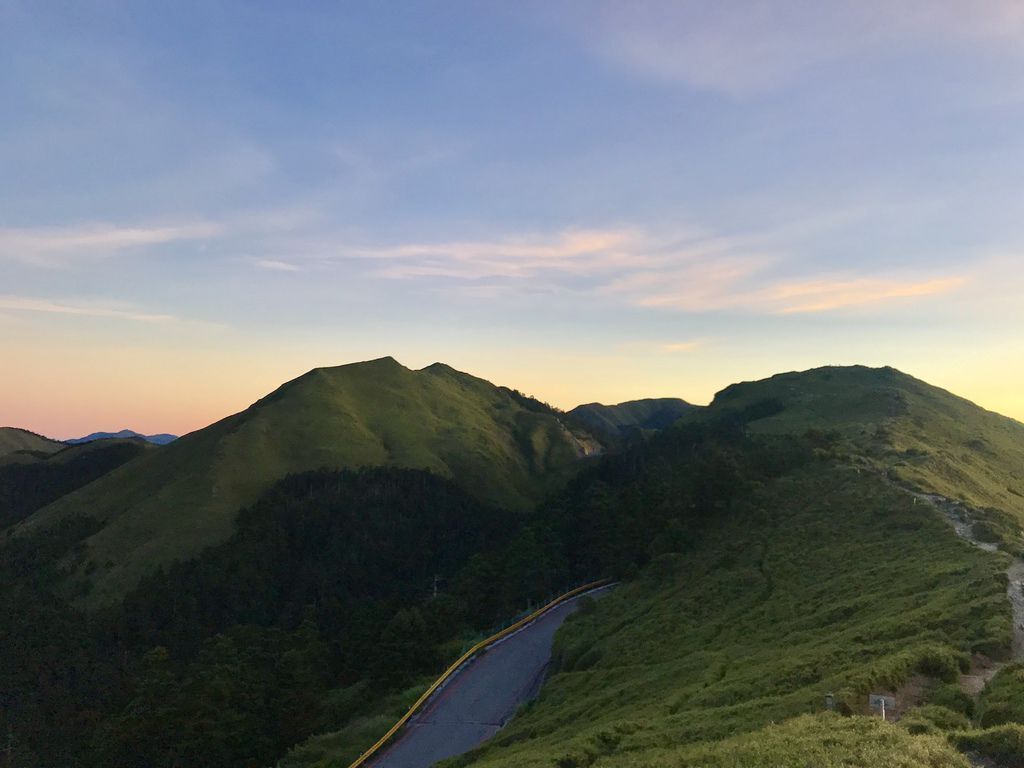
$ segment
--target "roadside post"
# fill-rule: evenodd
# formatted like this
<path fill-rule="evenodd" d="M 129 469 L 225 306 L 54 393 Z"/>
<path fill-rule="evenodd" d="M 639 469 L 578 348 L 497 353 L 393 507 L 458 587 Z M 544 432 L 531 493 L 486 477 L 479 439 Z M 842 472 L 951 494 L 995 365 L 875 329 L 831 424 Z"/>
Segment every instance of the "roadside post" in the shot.
<path fill-rule="evenodd" d="M 894 712 L 897 704 L 895 697 L 889 696 L 882 694 L 869 694 L 869 707 L 872 711 L 880 713 L 883 720 L 887 720 L 887 712 Z"/>

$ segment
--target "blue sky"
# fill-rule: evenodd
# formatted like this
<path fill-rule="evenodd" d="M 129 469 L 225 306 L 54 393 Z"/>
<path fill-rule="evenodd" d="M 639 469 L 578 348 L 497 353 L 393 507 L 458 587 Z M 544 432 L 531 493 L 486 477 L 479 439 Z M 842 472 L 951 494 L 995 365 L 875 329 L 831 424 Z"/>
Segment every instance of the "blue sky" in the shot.
<path fill-rule="evenodd" d="M 233 411 L 310 367 L 392 354 L 413 367 L 440 360 L 563 405 L 673 394 L 701 403 L 733 381 L 828 363 L 891 364 L 1023 419 L 1024 315 L 1018 299 L 1024 286 L 1024 5 L 1007 1 L 703 2 L 154 3 L 0 1 L 0 353 L 8 364 L 0 382 L 0 421 L 64 437 L 101 428 L 187 431 Z"/>

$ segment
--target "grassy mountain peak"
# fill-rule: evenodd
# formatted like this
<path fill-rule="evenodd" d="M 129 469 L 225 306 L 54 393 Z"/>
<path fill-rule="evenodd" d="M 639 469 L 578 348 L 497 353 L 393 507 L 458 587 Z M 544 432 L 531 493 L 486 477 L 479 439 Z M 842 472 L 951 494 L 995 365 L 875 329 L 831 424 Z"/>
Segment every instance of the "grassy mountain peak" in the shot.
<path fill-rule="evenodd" d="M 734 384 L 718 393 L 704 414 L 695 414 L 694 419 L 731 413 L 743 414 L 753 433 L 778 434 L 830 433 L 839 439 L 839 448 L 850 460 L 884 472 L 903 485 L 935 492 L 986 512 L 985 524 L 996 528 L 1015 550 L 1024 547 L 1019 528 L 1024 522 L 1024 424 L 982 408 L 969 401 L 890 367 L 876 368 L 853 366 L 819 368 L 801 372 L 783 373 L 761 381 Z"/>
<path fill-rule="evenodd" d="M 235 514 L 278 480 L 290 474 L 316 469 L 396 466 L 427 470 L 453 479 L 476 498 L 514 508 L 525 508 L 566 479 L 589 450 L 585 435 L 576 436 L 556 415 L 526 409 L 505 391 L 484 380 L 439 364 L 417 371 L 405 367 L 389 356 L 375 360 L 334 367 L 316 368 L 278 388 L 243 411 L 138 458 L 97 481 L 39 511 L 22 524 L 25 529 L 38 528 L 75 514 L 90 514 L 104 523 L 104 528 L 89 539 L 84 567 L 91 574 L 83 584 L 96 587 L 89 600 L 100 602 L 115 598 L 149 571 L 225 540 L 233 530 Z"/>

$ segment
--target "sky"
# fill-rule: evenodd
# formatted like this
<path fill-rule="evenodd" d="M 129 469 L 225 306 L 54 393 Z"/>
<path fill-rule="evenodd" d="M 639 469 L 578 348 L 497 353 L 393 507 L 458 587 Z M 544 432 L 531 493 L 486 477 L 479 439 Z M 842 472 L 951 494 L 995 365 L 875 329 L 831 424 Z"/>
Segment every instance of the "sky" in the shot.
<path fill-rule="evenodd" d="M 434 3 L 0 0 L 0 421 L 63 439 L 102 429 L 185 433 L 234 412 L 310 368 L 391 355 L 414 369 L 438 360 L 566 408 L 584 402 L 672 395 L 702 404 L 731 382 L 828 364 L 891 365 L 1008 415 L 1024 420 L 1024 4 L 1017 0 L 735 0 L 728 2 L 617 0 L 446 0 Z"/>

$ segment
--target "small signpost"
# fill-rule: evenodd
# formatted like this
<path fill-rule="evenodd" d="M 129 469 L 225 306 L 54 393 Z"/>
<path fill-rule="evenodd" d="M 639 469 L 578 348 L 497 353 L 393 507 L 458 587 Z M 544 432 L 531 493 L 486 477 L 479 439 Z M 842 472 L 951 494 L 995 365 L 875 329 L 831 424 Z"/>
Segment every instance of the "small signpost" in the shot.
<path fill-rule="evenodd" d="M 875 712 L 879 712 L 884 721 L 888 712 L 893 712 L 896 707 L 896 701 L 895 697 L 878 694 L 869 694 L 869 708 Z"/>
<path fill-rule="evenodd" d="M 835 709 L 835 699 L 834 694 L 830 692 L 824 695 L 826 709 L 831 711 Z"/>

